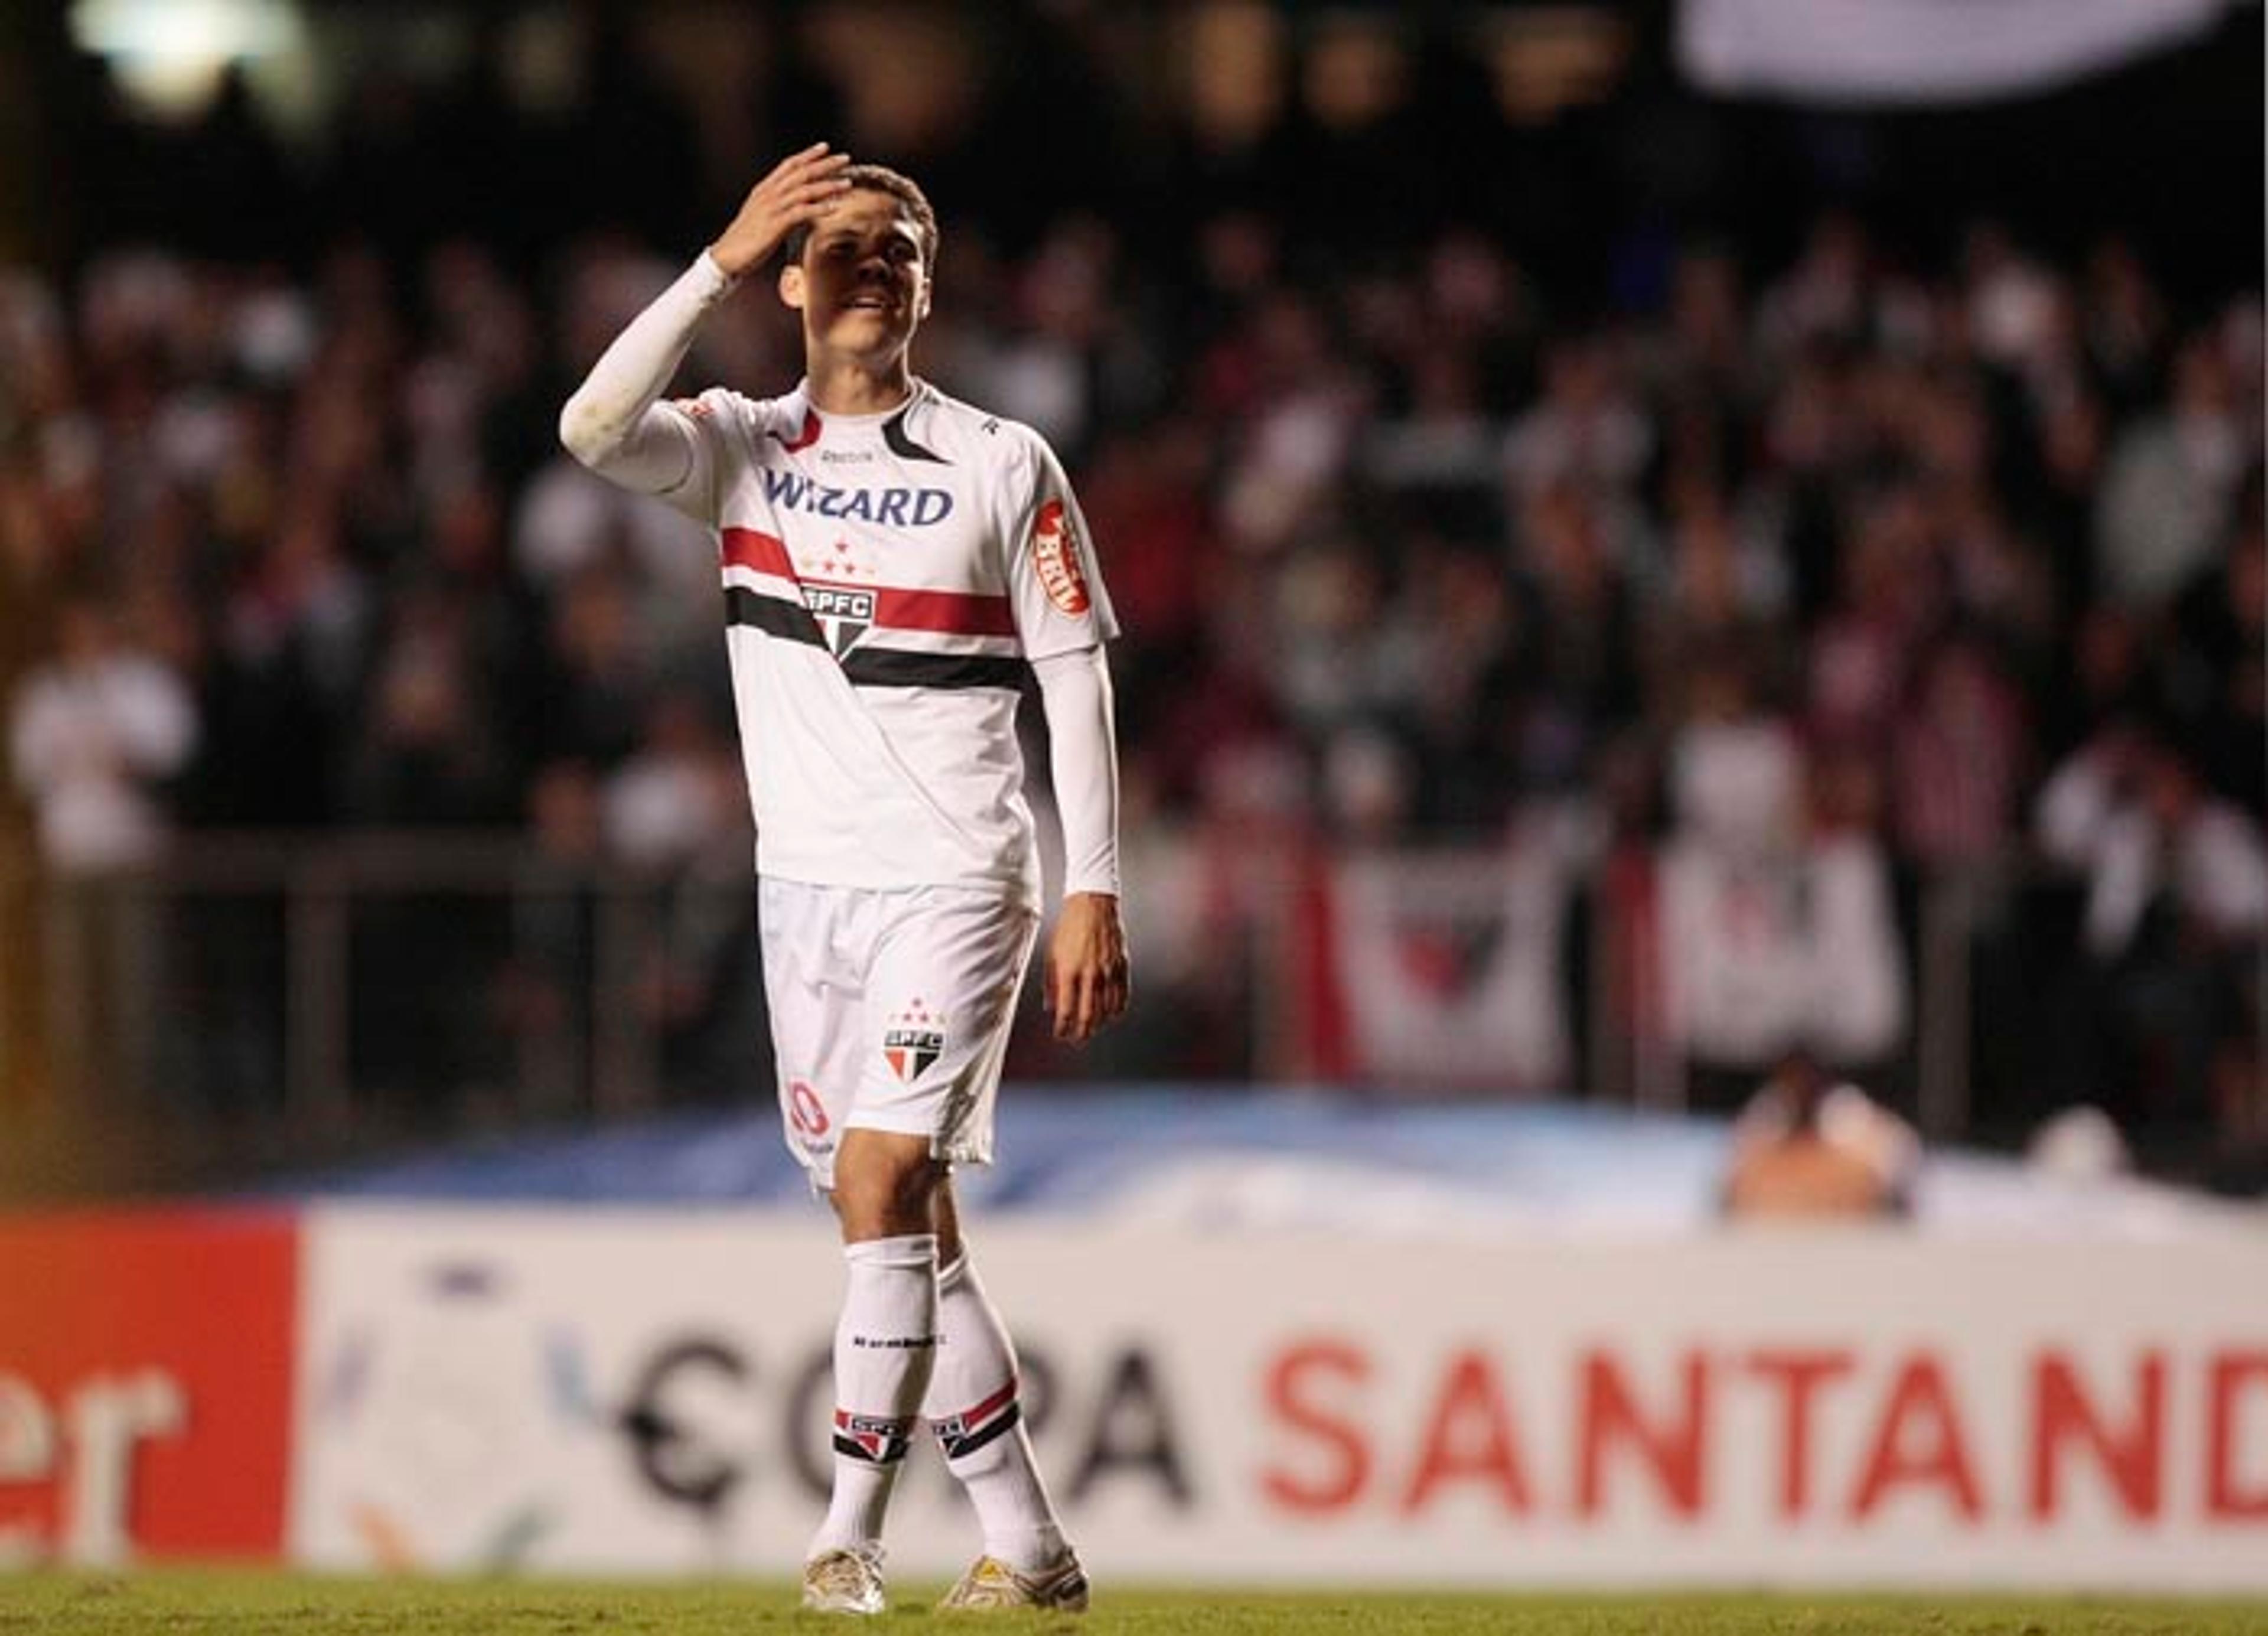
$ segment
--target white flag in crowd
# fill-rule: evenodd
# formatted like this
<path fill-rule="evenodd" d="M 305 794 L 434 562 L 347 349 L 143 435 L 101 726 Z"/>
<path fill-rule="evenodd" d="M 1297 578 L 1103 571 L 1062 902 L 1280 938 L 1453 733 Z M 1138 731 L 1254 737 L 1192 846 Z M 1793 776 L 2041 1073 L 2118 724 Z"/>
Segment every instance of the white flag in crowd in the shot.
<path fill-rule="evenodd" d="M 1683 72 L 1696 84 L 1719 93 L 1778 96 L 1806 102 L 1932 103 L 2022 94 L 2108 69 L 2208 32 L 2226 9 L 2226 0 L 1683 0 L 1678 20 L 1677 55 Z"/>
<path fill-rule="evenodd" d="M 1761 1066 L 1793 1044 L 1808 1043 L 1837 1062 L 1871 1062 L 1896 1051 L 1904 1037 L 1909 1006 L 1904 957 L 1885 866 L 1877 848 L 1861 842 L 1818 844 L 1800 857 L 1756 859 L 1695 843 L 1666 847 L 1658 864 L 1663 926 L 1662 961 L 1669 1035 L 1697 1058 L 1717 1064 Z"/>

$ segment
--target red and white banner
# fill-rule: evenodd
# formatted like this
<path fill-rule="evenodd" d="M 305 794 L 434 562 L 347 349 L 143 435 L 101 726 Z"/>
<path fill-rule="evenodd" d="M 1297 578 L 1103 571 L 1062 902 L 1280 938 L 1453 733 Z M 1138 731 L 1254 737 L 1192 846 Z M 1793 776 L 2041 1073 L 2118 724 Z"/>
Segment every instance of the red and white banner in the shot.
<path fill-rule="evenodd" d="M 1569 1072 L 1560 951 L 1566 911 L 1569 873 L 1549 848 L 1534 845 L 1503 852 L 1352 856 L 1339 860 L 1328 874 L 1333 1013 L 1344 1020 L 1343 1060 L 1336 1071 L 1374 1082 L 1426 1088 L 1484 1086 L 1550 1092 L 1564 1087 Z"/>
<path fill-rule="evenodd" d="M 0 1566 L 52 1560 L 114 1566 L 137 1556 L 272 1559 L 282 1551 L 292 1404 L 298 1229 L 290 1216 L 180 1211 L 0 1219 Z"/>
<path fill-rule="evenodd" d="M 1681 0 L 1676 45 L 1681 69 L 1695 84 L 1720 93 L 1775 95 L 1826 103 L 1938 103 L 2014 95 L 2044 89 L 2183 42 L 2210 31 L 2226 10 L 2226 0 Z"/>
<path fill-rule="evenodd" d="M 1074 1535 L 1099 1575 L 1160 1581 L 1441 1584 L 1807 1584 L 2268 1590 L 2268 1237 L 2230 1234 L 2150 1242 L 1982 1243 L 1841 1231 L 1596 1243 L 1557 1237 L 1423 1247 L 1302 1239 L 1115 1234 L 1054 1224 L 995 1227 L 977 1241 L 988 1282 L 1020 1336 L 1037 1445 Z M 291 1550 L 320 1566 L 512 1567 L 584 1573 L 789 1571 L 824 1504 L 829 1345 L 841 1267 L 826 1224 L 725 1213 L 376 1211 L 320 1211 L 310 1220 Z M 975 1551 L 975 1532 L 933 1454 L 917 1454 L 892 1517 L 893 1562 L 910 1572 L 949 1572 Z"/>

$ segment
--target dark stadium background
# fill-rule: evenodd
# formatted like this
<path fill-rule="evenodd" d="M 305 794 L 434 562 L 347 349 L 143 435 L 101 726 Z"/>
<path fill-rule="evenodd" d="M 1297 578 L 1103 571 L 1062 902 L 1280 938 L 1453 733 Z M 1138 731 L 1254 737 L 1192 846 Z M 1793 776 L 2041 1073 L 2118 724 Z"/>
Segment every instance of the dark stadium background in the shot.
<path fill-rule="evenodd" d="M 138 107 L 61 5 L 0 8 L 0 695 L 20 696 L 77 608 L 159 661 L 195 706 L 196 747 L 146 779 L 161 844 L 60 866 L 18 779 L 2 796 L 1 1177 L 37 1195 L 240 1181 L 462 1134 L 578 1126 L 769 1095 L 739 835 L 661 836 L 651 865 L 626 864 L 608 826 L 608 781 L 644 756 L 708 800 L 733 783 L 719 649 L 697 593 L 673 614 L 619 520 L 571 567 L 532 566 L 528 497 L 554 461 L 556 406 L 656 276 L 688 260 L 778 151 L 819 136 L 919 176 L 946 221 L 938 324 L 923 366 L 971 396 L 1004 380 L 1042 407 L 1089 506 L 1129 633 L 1116 656 L 1137 899 L 1152 840 L 1176 843 L 1181 894 L 1137 914 L 1138 1018 L 1085 1059 L 1025 1031 L 1012 1071 L 1027 1081 L 1168 1080 L 1211 1099 L 1265 1084 L 1348 1083 L 1384 1096 L 1553 1096 L 1730 1108 L 1777 1049 L 1662 1067 L 1618 962 L 1616 869 L 1681 829 L 1667 780 L 1695 678 L 1723 670 L 1798 742 L 1815 800 L 1881 862 L 1909 1002 L 1893 1040 L 1843 1067 L 1938 1139 L 2014 1145 L 2068 1102 L 2106 1105 L 2147 1166 L 2255 1189 L 2268 1126 L 2259 927 L 2204 934 L 2176 903 L 2115 955 L 2082 950 L 2088 882 L 2035 844 L 2040 792 L 2104 727 L 2132 727 L 2193 799 L 2225 801 L 2257 850 L 2263 798 L 2260 590 L 2228 564 L 2261 553 L 2262 12 L 2241 4 L 2208 36 L 2058 89 L 1946 109 L 1824 108 L 1701 93 L 1677 71 L 1668 5 L 301 5 L 311 79 L 283 91 L 232 71 L 201 110 L 162 117 Z M 1437 1074 L 1370 1072 L 1319 956 L 1314 872 L 1359 849 L 1494 848 L 1542 814 L 1586 830 L 1555 945 L 1567 1058 L 1550 1085 L 1458 1059 Z M 1832 721 L 1815 671 L 1851 597 L 1844 572 L 1870 506 L 1918 496 L 1925 537 L 1875 588 L 1905 613 L 1879 657 L 1895 670 L 1953 649 L 1999 718 L 1998 800 L 1927 833 L 1901 746 L 1918 695 L 1899 682 L 1867 721 Z M 2184 363 L 2242 452 L 2182 584 L 2128 597 L 2097 561 L 2100 483 L 2119 443 L 2160 424 Z M 1495 468 L 1498 439 L 1551 399 L 1554 379 L 1634 415 L 1644 453 L 1526 495 Z M 1766 583 L 1719 630 L 1680 624 L 1675 539 L 1771 492 L 1782 509 L 1743 562 Z M 2059 306 L 2038 357 L 1985 357 L 1956 318 L 2007 269 Z M 752 394 L 792 382 L 791 331 L 759 291 L 702 366 Z M 1859 443 L 1789 483 L 1774 416 L 1817 410 Z M 1279 469 L 1254 428 L 1309 396 L 1339 444 Z M 1995 545 L 1964 582 L 1939 463 L 1977 436 L 1964 516 Z M 2093 453 L 2051 472 L 2044 405 L 2067 388 L 2095 416 Z M 1680 338 L 1674 300 L 1705 286 L 1729 294 L 1729 351 Z M 1452 926 L 1405 952 L 1460 980 L 1505 932 Z M 1788 320 L 1849 255 L 1867 315 Z M 1458 605 L 1502 608 L 1454 667 L 1434 639 Z M 1432 465 L 1426 410 L 1480 441 Z M 1886 334 L 1871 303 L 1889 292 L 1933 339 Z"/>

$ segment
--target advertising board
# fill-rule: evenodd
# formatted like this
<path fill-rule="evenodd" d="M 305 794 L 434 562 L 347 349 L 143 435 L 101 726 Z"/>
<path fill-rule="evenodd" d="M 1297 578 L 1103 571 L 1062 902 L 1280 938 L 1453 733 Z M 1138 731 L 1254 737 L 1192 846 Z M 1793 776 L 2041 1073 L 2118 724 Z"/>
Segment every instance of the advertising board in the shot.
<path fill-rule="evenodd" d="M 1105 1232 L 1021 1224 L 985 1231 L 978 1247 L 987 1281 L 1019 1332 L 1036 1445 L 1071 1529 L 1098 1573 L 1151 1580 L 1400 1583 L 1954 1585 L 2268 1589 L 2268 1240 L 2234 1234 L 2175 1243 L 1958 1242 L 1862 1231 L 1432 1245 Z M 291 1547 L 318 1565 L 656 1573 L 792 1570 L 824 1504 L 829 1348 L 842 1265 L 821 1216 L 354 1210 L 311 1217 Z M 976 1551 L 975 1528 L 932 1449 L 916 1453 L 892 1515 L 892 1561 L 907 1571 L 952 1571 Z"/>
<path fill-rule="evenodd" d="M 298 1227 L 288 1214 L 178 1211 L 0 1219 L 0 1565 L 57 1560 L 107 1566 L 142 1557 L 267 1558 L 282 1550 L 293 1404 Z"/>

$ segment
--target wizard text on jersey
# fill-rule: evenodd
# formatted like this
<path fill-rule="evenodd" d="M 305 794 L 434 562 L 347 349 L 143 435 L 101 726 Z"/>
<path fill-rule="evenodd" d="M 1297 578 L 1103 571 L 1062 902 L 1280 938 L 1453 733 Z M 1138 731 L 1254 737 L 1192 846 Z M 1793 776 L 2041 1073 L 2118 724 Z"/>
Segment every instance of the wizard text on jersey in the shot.
<path fill-rule="evenodd" d="M 765 468 L 761 472 L 766 499 L 781 509 L 805 512 L 828 519 L 864 520 L 891 527 L 927 527 L 942 521 L 953 512 L 954 497 L 946 489 L 929 487 L 845 488 L 817 483 L 800 474 Z"/>

